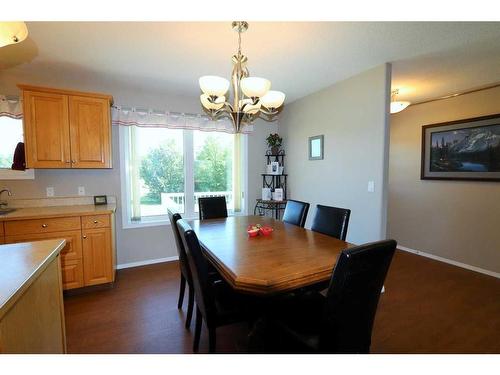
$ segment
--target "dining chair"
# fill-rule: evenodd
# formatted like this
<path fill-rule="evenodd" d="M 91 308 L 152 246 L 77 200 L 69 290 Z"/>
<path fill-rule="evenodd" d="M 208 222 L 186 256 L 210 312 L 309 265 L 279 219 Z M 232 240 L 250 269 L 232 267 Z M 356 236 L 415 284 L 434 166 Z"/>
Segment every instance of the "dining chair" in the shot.
<path fill-rule="evenodd" d="M 385 240 L 359 246 L 344 250 L 339 256 L 335 265 L 326 296 L 316 292 L 289 296 L 286 300 L 282 300 L 274 309 L 273 326 L 284 344 L 293 344 L 288 346 L 287 351 L 330 353 L 369 353 L 370 349 L 372 329 L 382 287 L 390 265 L 397 243 L 393 240 Z"/>
<path fill-rule="evenodd" d="M 347 233 L 350 215 L 351 211 L 348 209 L 321 205 L 317 205 L 315 215 L 311 226 L 311 230 L 317 232 L 322 233 L 341 240 L 345 241 Z"/>
<path fill-rule="evenodd" d="M 186 221 L 181 219 L 176 222 L 186 251 L 189 265 L 192 272 L 193 286 L 194 284 L 196 305 L 197 305 L 195 334 L 193 346 L 193 351 L 198 352 L 202 323 L 204 319 L 208 329 L 209 337 L 209 352 L 215 352 L 216 346 L 216 328 L 220 326 L 236 323 L 245 320 L 244 316 L 238 307 L 240 304 L 240 296 L 236 293 L 232 291 L 231 287 L 221 280 L 213 280 L 210 278 L 208 262 L 203 255 L 201 249 L 198 239 L 195 233 Z"/>
<path fill-rule="evenodd" d="M 227 209 L 226 200 L 224 196 L 218 196 L 214 197 L 202 197 L 198 198 L 199 214 L 199 219 L 201 220 L 219 218 L 224 218 L 228 216 Z"/>
<path fill-rule="evenodd" d="M 293 200 L 288 200 L 285 209 L 283 216 L 282 221 L 302 227 L 304 227 L 306 220 L 310 204 L 309 203 Z"/>
<path fill-rule="evenodd" d="M 194 290 L 191 272 L 189 266 L 185 249 L 177 225 L 176 226 L 178 220 L 183 219 L 179 213 L 174 213 L 169 209 L 167 209 L 168 214 L 175 240 L 179 260 L 180 272 L 180 289 L 178 303 L 178 309 L 182 308 L 186 284 L 187 283 L 189 291 L 188 307 L 185 327 L 189 329 L 192 317 L 194 306 Z"/>

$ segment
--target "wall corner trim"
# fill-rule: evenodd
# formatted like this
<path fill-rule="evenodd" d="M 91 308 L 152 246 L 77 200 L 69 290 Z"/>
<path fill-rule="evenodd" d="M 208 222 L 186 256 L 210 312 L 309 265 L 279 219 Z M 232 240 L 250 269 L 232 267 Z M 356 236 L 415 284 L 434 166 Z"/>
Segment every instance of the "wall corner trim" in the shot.
<path fill-rule="evenodd" d="M 500 273 L 484 269 L 474 266 L 463 263 L 453 260 L 438 256 L 418 250 L 413 249 L 399 245 L 398 244 L 397 249 L 435 260 L 456 266 L 462 268 L 483 274 L 494 277 L 500 279 Z"/>
<path fill-rule="evenodd" d="M 178 260 L 178 256 L 174 256 L 170 257 L 160 258 L 154 259 L 150 259 L 142 261 L 118 264 L 116 267 L 117 270 L 122 269 L 137 267 L 147 265 L 155 264 L 159 263 L 176 261 Z"/>

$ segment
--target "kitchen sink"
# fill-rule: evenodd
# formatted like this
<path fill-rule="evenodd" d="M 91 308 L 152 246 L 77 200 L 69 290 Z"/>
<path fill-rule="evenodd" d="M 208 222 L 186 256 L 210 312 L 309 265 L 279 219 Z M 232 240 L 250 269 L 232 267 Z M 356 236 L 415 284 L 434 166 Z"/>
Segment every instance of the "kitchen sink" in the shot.
<path fill-rule="evenodd" d="M 16 211 L 16 209 L 14 208 L 2 208 L 4 209 L 0 209 L 0 216 L 3 215 L 10 213 L 14 211 Z"/>

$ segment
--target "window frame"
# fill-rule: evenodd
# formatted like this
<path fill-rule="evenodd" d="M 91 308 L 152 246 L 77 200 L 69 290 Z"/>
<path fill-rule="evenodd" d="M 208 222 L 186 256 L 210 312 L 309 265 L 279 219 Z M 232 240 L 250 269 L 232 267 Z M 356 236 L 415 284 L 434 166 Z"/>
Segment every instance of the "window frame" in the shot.
<path fill-rule="evenodd" d="M 120 173 L 121 187 L 121 198 L 122 208 L 121 212 L 123 229 L 129 229 L 170 225 L 168 215 L 149 216 L 140 219 L 142 221 L 132 221 L 131 216 L 131 202 L 130 169 L 129 165 L 130 157 L 130 127 L 126 126 L 119 126 Z M 193 132 L 197 130 L 183 129 L 183 146 L 184 168 L 184 175 L 185 213 L 181 215 L 186 219 L 198 219 L 198 213 L 194 212 L 194 142 Z M 241 212 L 228 215 L 246 215 L 248 210 L 248 197 L 247 193 L 248 187 L 248 135 L 243 135 L 241 144 L 242 152 L 242 208 Z"/>
<path fill-rule="evenodd" d="M 24 171 L 18 170 L 13 170 L 8 168 L 4 168 L 0 167 L 0 180 L 31 180 L 35 178 L 35 174 L 34 169 L 25 169 Z M 17 121 L 21 121 L 21 125 L 23 128 L 23 142 L 25 141 L 24 136 L 24 124 L 23 119 L 15 118 L 8 116 L 1 116 L 3 117 L 7 117 Z"/>

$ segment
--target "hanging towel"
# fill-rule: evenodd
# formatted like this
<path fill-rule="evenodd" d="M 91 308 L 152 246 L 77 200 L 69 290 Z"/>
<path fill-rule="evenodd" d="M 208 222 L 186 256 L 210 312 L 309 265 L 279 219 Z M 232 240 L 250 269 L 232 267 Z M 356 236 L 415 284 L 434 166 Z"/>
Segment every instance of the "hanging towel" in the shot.
<path fill-rule="evenodd" d="M 23 142 L 19 142 L 16 147 L 14 154 L 12 168 L 14 170 L 25 170 L 26 168 L 25 155 L 25 149 L 24 144 Z"/>

